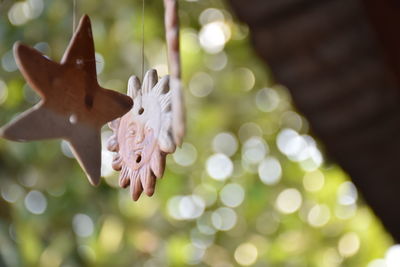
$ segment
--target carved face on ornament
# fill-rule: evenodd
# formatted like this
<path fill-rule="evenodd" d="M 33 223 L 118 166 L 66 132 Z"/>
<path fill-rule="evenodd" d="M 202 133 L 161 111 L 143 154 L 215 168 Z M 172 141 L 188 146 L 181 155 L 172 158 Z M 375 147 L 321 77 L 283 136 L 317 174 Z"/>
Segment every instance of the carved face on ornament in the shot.
<path fill-rule="evenodd" d="M 171 124 L 172 120 L 171 107 L 171 94 L 169 90 L 169 76 L 163 77 L 159 82 L 156 70 L 151 70 L 146 73 L 142 86 L 136 76 L 131 77 L 128 83 L 128 95 L 133 98 L 134 102 L 133 107 L 126 115 L 108 124 L 114 133 L 108 141 L 108 148 L 110 151 L 117 152 L 114 157 L 113 164 L 114 170 L 121 171 L 119 182 L 121 187 L 125 188 L 130 186 L 131 195 L 134 200 L 138 199 L 143 191 L 149 196 L 153 195 L 157 178 L 161 178 L 164 172 L 165 167 L 166 155 L 175 151 L 176 147 L 171 135 Z"/>

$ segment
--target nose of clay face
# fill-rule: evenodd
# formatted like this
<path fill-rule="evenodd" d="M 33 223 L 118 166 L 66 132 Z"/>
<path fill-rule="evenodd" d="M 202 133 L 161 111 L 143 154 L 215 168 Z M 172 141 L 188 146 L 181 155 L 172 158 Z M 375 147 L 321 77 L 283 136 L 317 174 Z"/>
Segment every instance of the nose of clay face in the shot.
<path fill-rule="evenodd" d="M 143 128 L 141 125 L 138 129 L 137 133 L 136 134 L 135 143 L 137 144 L 142 143 L 144 138 L 144 133 Z"/>

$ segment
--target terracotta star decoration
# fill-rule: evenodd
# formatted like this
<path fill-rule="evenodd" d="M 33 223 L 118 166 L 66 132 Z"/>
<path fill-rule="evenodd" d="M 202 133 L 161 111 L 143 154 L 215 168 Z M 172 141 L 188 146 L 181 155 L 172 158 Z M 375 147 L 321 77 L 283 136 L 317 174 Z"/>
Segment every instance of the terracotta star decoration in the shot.
<path fill-rule="evenodd" d="M 95 53 L 90 20 L 87 15 L 83 16 L 75 33 L 62 59 L 60 64 L 52 61 L 36 50 L 17 42 L 14 47 L 14 54 L 19 68 L 29 85 L 41 96 L 42 100 L 35 106 L 22 114 L 9 124 L 0 129 L 0 135 L 7 139 L 17 141 L 25 141 L 61 138 L 68 141 L 76 158 L 86 173 L 91 184 L 96 185 L 100 182 L 101 168 L 101 127 L 108 122 L 120 117 L 130 110 L 133 103 L 131 98 L 122 94 L 100 87 L 97 80 Z"/>
<path fill-rule="evenodd" d="M 114 157 L 112 168 L 120 172 L 120 186 L 124 188 L 130 186 L 131 196 L 136 201 L 144 190 L 148 196 L 152 196 L 155 188 L 156 178 L 161 178 L 164 172 L 166 159 L 166 155 L 175 151 L 176 147 L 172 135 L 172 129 L 171 92 L 169 89 L 169 76 L 165 76 L 159 82 L 156 70 L 151 70 L 146 73 L 142 87 L 138 78 L 132 75 L 128 83 L 128 95 L 133 98 L 134 102 L 133 108 L 121 118 L 115 120 L 109 124 L 114 133 L 108 141 L 108 149 L 113 152 L 117 152 Z"/>

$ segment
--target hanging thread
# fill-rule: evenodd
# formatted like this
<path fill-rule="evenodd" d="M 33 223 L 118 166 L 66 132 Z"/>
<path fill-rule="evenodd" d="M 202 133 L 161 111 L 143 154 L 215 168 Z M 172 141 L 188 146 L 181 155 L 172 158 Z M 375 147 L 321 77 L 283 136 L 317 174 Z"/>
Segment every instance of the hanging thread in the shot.
<path fill-rule="evenodd" d="M 142 33 L 141 40 L 142 38 L 141 51 L 142 59 L 141 72 L 142 82 L 144 78 L 144 63 L 145 59 L 144 50 L 144 40 L 145 22 L 145 17 L 144 19 L 145 13 L 145 0 L 142 0 Z"/>
<path fill-rule="evenodd" d="M 77 5 L 76 0 L 73 0 L 73 35 L 76 29 L 76 21 Z"/>

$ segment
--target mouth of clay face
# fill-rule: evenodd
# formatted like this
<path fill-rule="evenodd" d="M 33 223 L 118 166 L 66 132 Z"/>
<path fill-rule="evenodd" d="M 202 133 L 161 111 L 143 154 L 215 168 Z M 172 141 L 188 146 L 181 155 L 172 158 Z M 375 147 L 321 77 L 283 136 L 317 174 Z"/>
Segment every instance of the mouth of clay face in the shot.
<path fill-rule="evenodd" d="M 128 156 L 125 160 L 126 164 L 128 165 L 131 170 L 137 170 L 141 168 L 144 163 L 145 165 L 145 156 L 142 149 L 134 149 L 136 150 L 131 150 L 127 156 Z"/>

